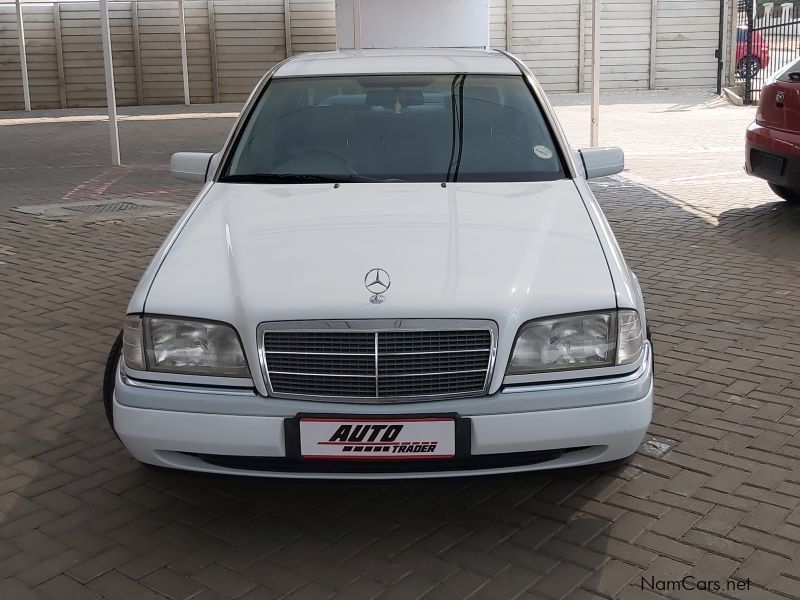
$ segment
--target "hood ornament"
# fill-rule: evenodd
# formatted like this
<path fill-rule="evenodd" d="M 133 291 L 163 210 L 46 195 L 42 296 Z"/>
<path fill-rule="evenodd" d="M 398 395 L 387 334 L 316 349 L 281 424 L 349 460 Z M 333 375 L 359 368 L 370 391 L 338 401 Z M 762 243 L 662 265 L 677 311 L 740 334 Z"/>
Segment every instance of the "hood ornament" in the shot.
<path fill-rule="evenodd" d="M 388 272 L 380 268 L 373 268 L 367 272 L 364 282 L 367 289 L 372 295 L 369 300 L 371 304 L 382 304 L 385 300 L 384 293 L 390 288 L 391 280 Z"/>

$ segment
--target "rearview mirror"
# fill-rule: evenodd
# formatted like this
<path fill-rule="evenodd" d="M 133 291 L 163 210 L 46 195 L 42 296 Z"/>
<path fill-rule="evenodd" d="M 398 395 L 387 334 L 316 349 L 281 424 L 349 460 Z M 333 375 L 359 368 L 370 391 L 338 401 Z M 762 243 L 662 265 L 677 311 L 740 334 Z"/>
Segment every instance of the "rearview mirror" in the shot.
<path fill-rule="evenodd" d="M 624 168 L 624 153 L 622 149 L 617 147 L 606 147 L 602 148 L 585 148 L 578 151 L 581 158 L 587 179 L 590 179 L 613 175 L 622 172 Z"/>
<path fill-rule="evenodd" d="M 172 174 L 177 178 L 182 180 L 202 182 L 205 181 L 210 162 L 214 155 L 210 153 L 186 152 L 179 152 L 172 155 L 170 163 L 170 169 Z"/>

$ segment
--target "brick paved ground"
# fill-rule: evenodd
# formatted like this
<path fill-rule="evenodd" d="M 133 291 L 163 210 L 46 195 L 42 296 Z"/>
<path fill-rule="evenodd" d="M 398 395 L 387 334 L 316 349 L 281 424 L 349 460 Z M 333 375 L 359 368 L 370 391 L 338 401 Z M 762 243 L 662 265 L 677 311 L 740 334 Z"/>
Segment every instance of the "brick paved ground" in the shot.
<path fill-rule="evenodd" d="M 657 356 L 657 407 L 649 438 L 670 446 L 661 457 L 646 447 L 625 468 L 600 474 L 577 471 L 449 481 L 357 484 L 261 481 L 148 471 L 131 460 L 105 425 L 100 403 L 100 377 L 106 353 L 120 326 L 127 299 L 145 264 L 196 188 L 170 180 L 164 166 L 175 149 L 217 149 L 230 126 L 229 107 L 185 109 L 127 109 L 121 132 L 126 168 L 106 168 L 107 130 L 86 111 L 60 112 L 24 125 L 22 113 L 0 115 L 0 555 L 0 599 L 243 598 L 571 598 L 652 599 L 663 595 L 641 590 L 641 578 L 720 580 L 724 590 L 663 593 L 672 598 L 780 599 L 800 596 L 800 210 L 775 200 L 765 185 L 741 174 L 743 129 L 755 111 L 727 106 L 705 93 L 608 94 L 603 115 L 603 141 L 626 147 L 629 167 L 623 178 L 596 184 L 597 192 L 629 261 L 642 279 L 654 331 Z M 154 198 L 175 206 L 156 216 L 48 221 L 11 211 L 12 207 L 80 200 Z M 575 145 L 584 142 L 588 117 L 584 96 L 555 99 Z M 752 581 L 750 591 L 725 590 L 727 578 Z"/>

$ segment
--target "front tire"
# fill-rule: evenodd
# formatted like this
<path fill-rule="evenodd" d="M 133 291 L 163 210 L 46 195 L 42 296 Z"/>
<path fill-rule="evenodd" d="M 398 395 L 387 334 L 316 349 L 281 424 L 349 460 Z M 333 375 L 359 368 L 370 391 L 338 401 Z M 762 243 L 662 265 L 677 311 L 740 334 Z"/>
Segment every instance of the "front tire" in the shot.
<path fill-rule="evenodd" d="M 800 190 L 797 190 L 782 186 L 770 183 L 769 185 L 773 192 L 781 198 L 791 203 L 795 204 L 800 203 Z"/>
<path fill-rule="evenodd" d="M 114 424 L 113 404 L 116 375 L 122 353 L 123 333 L 120 332 L 112 346 L 106 362 L 104 373 L 103 386 L 103 401 L 106 418 L 111 429 L 119 440 Z M 149 469 L 157 471 L 170 469 L 138 461 L 141 465 Z"/>
<path fill-rule="evenodd" d="M 106 363 L 103 382 L 103 400 L 106 418 L 111 429 L 116 435 L 116 431 L 114 426 L 113 405 L 113 399 L 117 369 L 121 358 L 123 338 L 123 333 L 120 332 L 112 346 L 108 357 Z"/>

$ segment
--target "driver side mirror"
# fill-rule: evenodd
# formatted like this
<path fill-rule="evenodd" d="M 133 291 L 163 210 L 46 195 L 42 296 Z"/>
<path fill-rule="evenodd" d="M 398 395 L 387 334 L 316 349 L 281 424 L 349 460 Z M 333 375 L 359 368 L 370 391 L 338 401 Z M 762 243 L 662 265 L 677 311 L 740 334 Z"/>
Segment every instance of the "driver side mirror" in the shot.
<path fill-rule="evenodd" d="M 605 147 L 603 148 L 588 148 L 580 149 L 578 152 L 585 171 L 586 178 L 590 179 L 613 175 L 622 172 L 624 168 L 624 153 L 622 149 L 617 147 Z"/>
<path fill-rule="evenodd" d="M 179 179 L 189 181 L 203 182 L 207 179 L 207 175 L 210 171 L 209 167 L 213 158 L 218 155 L 209 153 L 189 152 L 179 152 L 172 155 L 170 163 L 170 169 L 172 174 Z"/>

